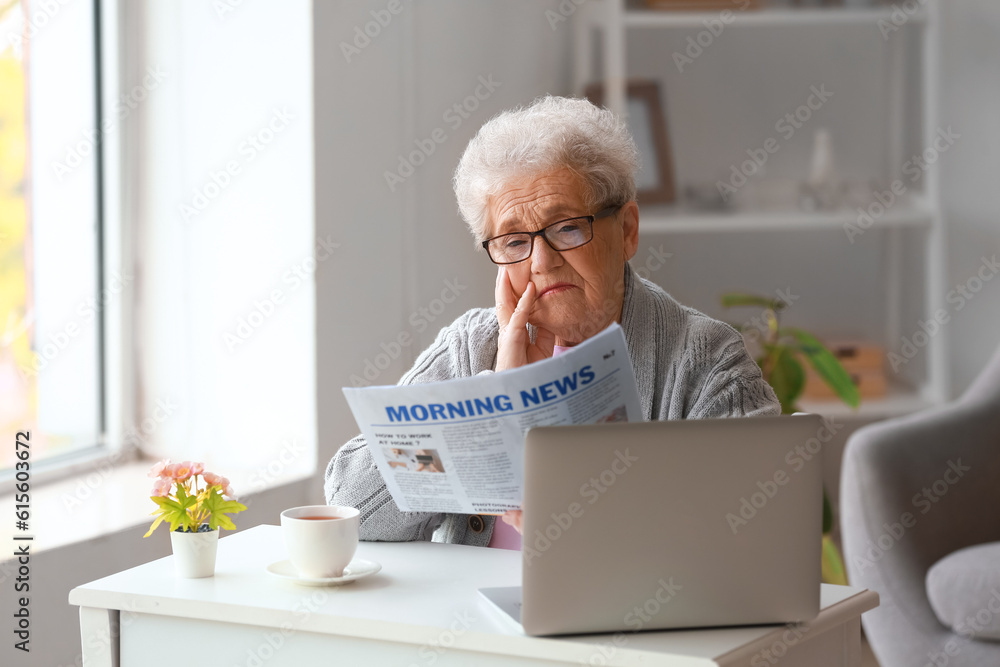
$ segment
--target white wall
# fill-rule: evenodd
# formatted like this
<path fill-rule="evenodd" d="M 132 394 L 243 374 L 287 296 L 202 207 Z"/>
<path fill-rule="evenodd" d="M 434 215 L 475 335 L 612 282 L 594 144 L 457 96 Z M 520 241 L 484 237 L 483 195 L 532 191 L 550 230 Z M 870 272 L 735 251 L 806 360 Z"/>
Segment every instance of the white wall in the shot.
<path fill-rule="evenodd" d="M 1000 160 L 1000 89 L 997 83 L 997 72 L 1000 67 L 1000 44 L 996 37 L 1000 29 L 1000 4 L 975 0 L 944 0 L 943 4 L 942 125 L 951 125 L 962 137 L 942 160 L 942 197 L 948 237 L 948 284 L 941 289 L 950 290 L 976 276 L 984 257 L 1000 256 Z M 1000 275 L 983 287 L 951 321 L 950 355 L 953 394 L 960 394 L 972 381 L 1000 343 Z"/>
<path fill-rule="evenodd" d="M 459 218 L 449 180 L 462 150 L 479 126 L 500 110 L 525 103 L 544 93 L 569 93 L 571 25 L 560 22 L 553 31 L 544 11 L 558 7 L 558 0 L 502 2 L 452 0 L 432 3 L 402 2 L 402 11 L 377 30 L 371 11 L 384 9 L 388 3 L 316 2 L 314 8 L 317 238 L 330 235 L 344 250 L 337 262 L 317 276 L 317 367 L 320 461 L 325 461 L 358 430 L 340 390 L 355 377 L 376 384 L 393 384 L 438 331 L 470 307 L 491 305 L 495 269 L 485 256 L 474 251 L 472 238 Z M 442 140 L 410 176 L 390 190 L 384 175 L 422 143 L 435 136 Z M 341 42 L 350 44 L 367 23 L 373 38 L 356 53 L 345 55 Z M 470 110 L 466 119 L 448 109 L 467 100 Z M 480 78 L 500 83 L 490 93 Z M 478 88 L 482 101 L 474 100 Z"/>

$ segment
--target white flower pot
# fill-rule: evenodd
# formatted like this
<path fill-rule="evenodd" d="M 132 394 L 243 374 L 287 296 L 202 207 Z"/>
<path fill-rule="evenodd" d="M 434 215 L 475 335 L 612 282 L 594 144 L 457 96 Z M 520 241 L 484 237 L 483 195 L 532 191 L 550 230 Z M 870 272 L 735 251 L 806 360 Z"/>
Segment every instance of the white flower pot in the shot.
<path fill-rule="evenodd" d="M 177 575 L 182 578 L 201 578 L 213 576 L 214 574 L 220 528 L 213 531 L 196 533 L 172 532 L 170 534 L 175 566 Z"/>

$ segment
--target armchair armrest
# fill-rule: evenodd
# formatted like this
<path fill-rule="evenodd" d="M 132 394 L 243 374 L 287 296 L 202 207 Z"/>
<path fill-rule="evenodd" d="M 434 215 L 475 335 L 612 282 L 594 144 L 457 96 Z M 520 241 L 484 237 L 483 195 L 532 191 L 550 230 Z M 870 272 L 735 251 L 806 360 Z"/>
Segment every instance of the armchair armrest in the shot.
<path fill-rule="evenodd" d="M 851 435 L 845 453 L 841 486 L 842 527 L 847 569 L 852 583 L 865 585 L 879 591 L 884 601 L 909 618 L 911 623 L 927 633 L 942 630 L 931 610 L 924 586 L 925 573 L 935 561 L 962 547 L 1000 539 L 1000 461 L 1000 411 L 982 401 L 967 400 L 968 396 L 947 406 L 866 426 Z M 984 513 L 984 506 L 994 510 Z"/>

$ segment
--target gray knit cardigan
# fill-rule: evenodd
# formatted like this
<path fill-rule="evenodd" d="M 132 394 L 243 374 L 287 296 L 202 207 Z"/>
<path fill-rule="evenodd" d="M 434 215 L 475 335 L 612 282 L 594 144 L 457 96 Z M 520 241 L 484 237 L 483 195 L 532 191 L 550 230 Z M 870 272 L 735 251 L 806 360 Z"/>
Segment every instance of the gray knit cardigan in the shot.
<path fill-rule="evenodd" d="M 637 383 L 644 420 L 660 420 L 777 415 L 781 408 L 773 391 L 746 350 L 743 339 L 733 327 L 680 304 L 658 286 L 640 277 L 626 264 L 624 297 L 621 321 Z M 324 486 L 327 503 L 357 507 L 361 511 L 360 536 L 365 541 L 432 541 L 485 546 L 491 538 L 495 517 L 485 516 L 400 511 L 390 495 L 361 434 L 341 447 L 327 466 Z M 433 344 L 421 353 L 413 367 L 400 379 L 401 385 L 447 380 L 491 371 L 495 366 L 499 328 L 494 308 L 479 308 L 468 311 L 439 332 Z"/>

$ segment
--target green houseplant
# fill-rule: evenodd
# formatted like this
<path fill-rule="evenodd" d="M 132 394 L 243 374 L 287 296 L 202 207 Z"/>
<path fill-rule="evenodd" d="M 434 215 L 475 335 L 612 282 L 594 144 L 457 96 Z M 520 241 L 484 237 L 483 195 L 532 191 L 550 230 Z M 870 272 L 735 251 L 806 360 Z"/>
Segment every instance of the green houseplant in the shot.
<path fill-rule="evenodd" d="M 806 380 L 804 363 L 808 363 L 845 404 L 856 408 L 860 403 L 860 394 L 850 376 L 830 350 L 812 334 L 802 329 L 780 325 L 780 313 L 788 304 L 785 300 L 744 293 L 730 293 L 722 296 L 722 305 L 727 308 L 738 307 L 763 308 L 763 329 L 754 321 L 734 326 L 751 340 L 756 339 L 759 350 L 755 359 L 762 371 L 764 378 L 772 387 L 781 405 L 782 415 L 800 411 L 796 404 L 803 392 Z M 824 489 L 823 500 L 822 573 L 824 582 L 846 585 L 846 575 L 841 555 L 831 536 L 834 520 L 832 506 Z"/>

